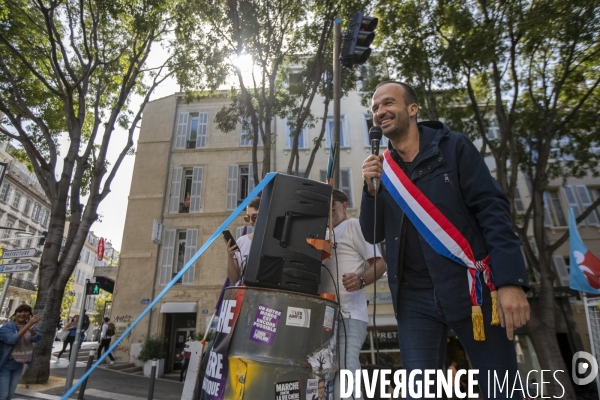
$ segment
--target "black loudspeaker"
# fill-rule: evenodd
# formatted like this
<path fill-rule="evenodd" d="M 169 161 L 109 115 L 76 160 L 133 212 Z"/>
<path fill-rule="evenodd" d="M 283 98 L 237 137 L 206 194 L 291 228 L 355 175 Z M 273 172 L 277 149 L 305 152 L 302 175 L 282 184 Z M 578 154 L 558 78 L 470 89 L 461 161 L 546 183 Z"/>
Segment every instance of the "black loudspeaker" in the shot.
<path fill-rule="evenodd" d="M 244 285 L 271 288 L 317 295 L 320 280 L 322 251 L 316 249 L 307 243 L 307 238 L 325 239 L 332 187 L 324 183 L 289 175 L 279 174 L 264 188 L 245 274 Z"/>

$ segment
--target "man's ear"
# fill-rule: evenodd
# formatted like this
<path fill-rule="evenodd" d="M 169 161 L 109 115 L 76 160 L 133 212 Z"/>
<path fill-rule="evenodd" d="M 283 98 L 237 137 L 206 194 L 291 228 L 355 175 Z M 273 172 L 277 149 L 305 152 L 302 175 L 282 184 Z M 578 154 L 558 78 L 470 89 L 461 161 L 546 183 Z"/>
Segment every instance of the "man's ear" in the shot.
<path fill-rule="evenodd" d="M 419 109 L 419 108 L 418 104 L 414 103 L 413 103 L 408 106 L 409 116 L 410 117 L 415 117 L 415 119 L 418 113 Z"/>
<path fill-rule="evenodd" d="M 348 202 L 344 202 L 342 203 L 343 209 L 343 211 L 346 212 L 348 206 Z"/>

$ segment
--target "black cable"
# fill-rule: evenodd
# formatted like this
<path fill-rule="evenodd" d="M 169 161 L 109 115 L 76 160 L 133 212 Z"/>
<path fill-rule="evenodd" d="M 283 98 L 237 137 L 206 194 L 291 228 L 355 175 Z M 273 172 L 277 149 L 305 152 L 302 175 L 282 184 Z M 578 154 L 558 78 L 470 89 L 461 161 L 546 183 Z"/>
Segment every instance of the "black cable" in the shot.
<path fill-rule="evenodd" d="M 374 226 L 373 247 L 374 267 L 373 294 L 373 329 L 375 336 L 376 358 L 377 365 L 381 365 L 380 360 L 380 355 L 378 343 L 378 338 L 376 320 L 376 312 L 377 274 L 376 239 L 375 241 L 377 232 L 376 228 L 377 226 L 377 200 L 378 190 L 375 190 L 374 200 Z M 381 182 L 378 183 L 381 184 Z"/>

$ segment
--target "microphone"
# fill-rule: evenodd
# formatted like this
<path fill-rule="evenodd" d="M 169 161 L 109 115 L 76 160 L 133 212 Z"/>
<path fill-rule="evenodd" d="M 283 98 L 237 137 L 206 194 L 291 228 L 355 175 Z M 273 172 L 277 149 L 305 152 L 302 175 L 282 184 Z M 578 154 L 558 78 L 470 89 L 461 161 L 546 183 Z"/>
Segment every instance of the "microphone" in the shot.
<path fill-rule="evenodd" d="M 383 135 L 381 127 L 377 126 L 372 126 L 369 131 L 369 137 L 371 144 L 371 154 L 379 155 L 379 147 L 380 141 Z M 378 178 L 372 178 L 372 182 L 376 193 L 377 193 L 379 180 Z"/>

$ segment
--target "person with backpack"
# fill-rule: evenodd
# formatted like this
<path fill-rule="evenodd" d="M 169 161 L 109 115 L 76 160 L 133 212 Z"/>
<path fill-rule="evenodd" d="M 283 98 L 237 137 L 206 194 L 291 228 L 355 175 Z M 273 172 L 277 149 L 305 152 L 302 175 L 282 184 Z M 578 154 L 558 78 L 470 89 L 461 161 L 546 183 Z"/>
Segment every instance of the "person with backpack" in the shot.
<path fill-rule="evenodd" d="M 110 346 L 111 340 L 115 333 L 115 327 L 113 323 L 109 323 L 110 320 L 108 316 L 103 318 L 103 323 L 100 336 L 98 343 L 100 344 L 98 348 L 97 357 L 100 358 L 102 353 L 102 349 L 108 350 Z M 112 365 L 116 362 L 111 352 L 107 356 L 111 359 L 110 365 Z"/>
<path fill-rule="evenodd" d="M 90 319 L 88 315 L 86 314 L 87 310 L 83 309 L 83 319 L 82 323 L 80 341 L 80 345 L 84 340 L 87 334 L 86 330 L 87 331 L 90 325 Z"/>

